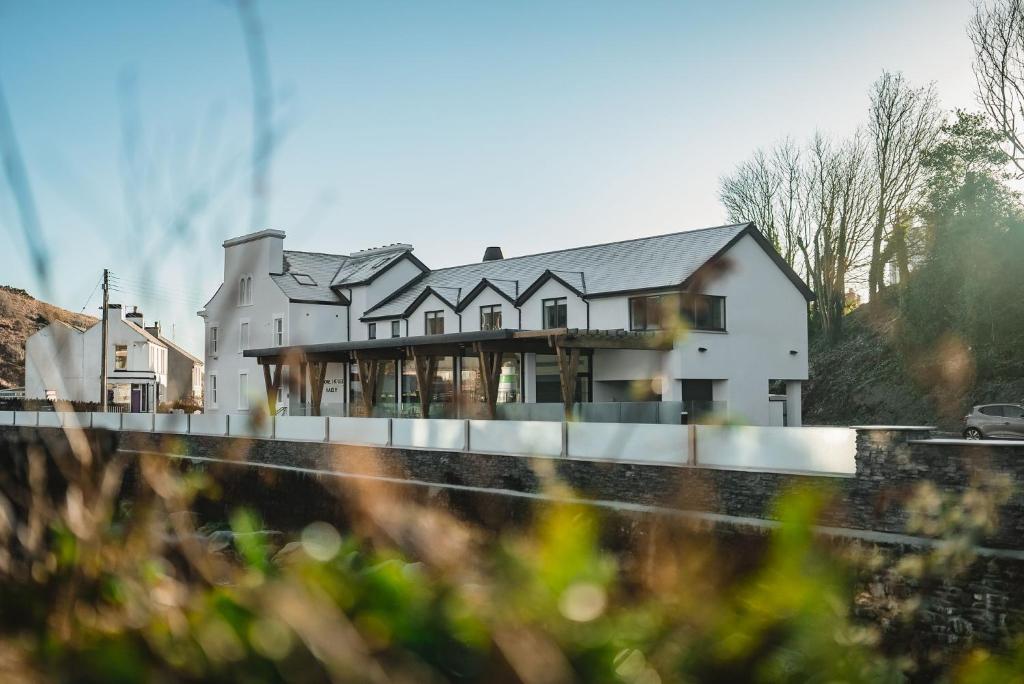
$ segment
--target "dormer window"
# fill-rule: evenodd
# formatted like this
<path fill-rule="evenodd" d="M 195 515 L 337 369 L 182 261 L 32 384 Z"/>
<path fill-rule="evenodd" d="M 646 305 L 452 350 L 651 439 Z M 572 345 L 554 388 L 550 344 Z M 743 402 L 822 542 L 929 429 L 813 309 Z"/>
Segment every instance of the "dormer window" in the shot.
<path fill-rule="evenodd" d="M 292 276 L 296 281 L 299 285 L 315 286 L 317 283 L 310 275 L 302 273 L 291 273 Z"/>

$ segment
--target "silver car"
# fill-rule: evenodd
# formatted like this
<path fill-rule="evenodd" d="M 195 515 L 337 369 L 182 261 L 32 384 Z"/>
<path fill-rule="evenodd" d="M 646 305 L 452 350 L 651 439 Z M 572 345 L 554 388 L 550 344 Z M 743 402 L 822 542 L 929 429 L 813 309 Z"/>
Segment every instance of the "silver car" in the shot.
<path fill-rule="evenodd" d="M 1024 439 L 1024 406 L 1017 404 L 990 404 L 974 406 L 972 410 L 965 418 L 965 427 L 962 434 L 967 439 L 1007 438 L 1012 439 Z"/>

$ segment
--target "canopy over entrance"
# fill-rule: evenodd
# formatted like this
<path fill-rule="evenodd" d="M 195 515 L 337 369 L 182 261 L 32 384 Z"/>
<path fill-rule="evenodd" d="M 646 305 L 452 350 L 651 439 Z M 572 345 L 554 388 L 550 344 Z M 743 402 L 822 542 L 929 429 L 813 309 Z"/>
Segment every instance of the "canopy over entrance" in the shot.
<path fill-rule="evenodd" d="M 522 331 L 505 329 L 490 331 L 461 332 L 437 335 L 317 344 L 245 350 L 244 357 L 255 357 L 263 369 L 269 412 L 275 414 L 277 391 L 281 385 L 281 366 L 289 365 L 289 392 L 297 392 L 304 403 L 308 391 L 313 415 L 320 415 L 327 363 L 354 363 L 358 365 L 360 381 L 364 383 L 363 402 L 369 413 L 376 401 L 376 389 L 382 361 L 398 360 L 413 361 L 423 417 L 429 415 L 430 390 L 436 375 L 438 358 L 474 353 L 479 360 L 480 378 L 490 417 L 495 414 L 503 353 L 531 353 L 554 354 L 558 361 L 562 403 L 568 412 L 572 407 L 581 351 L 601 349 L 669 350 L 674 346 L 671 337 L 660 332 L 632 332 L 621 330 L 588 330 L 560 328 L 556 329 Z"/>

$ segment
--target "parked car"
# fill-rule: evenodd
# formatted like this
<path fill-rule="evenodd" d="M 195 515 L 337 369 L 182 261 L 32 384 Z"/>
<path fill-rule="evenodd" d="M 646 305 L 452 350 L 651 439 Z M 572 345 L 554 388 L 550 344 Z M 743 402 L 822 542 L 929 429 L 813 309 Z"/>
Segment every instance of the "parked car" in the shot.
<path fill-rule="evenodd" d="M 965 418 L 965 427 L 962 434 L 967 439 L 1007 438 L 1012 439 L 1024 439 L 1024 406 L 1017 404 L 990 404 L 974 406 L 971 411 Z"/>

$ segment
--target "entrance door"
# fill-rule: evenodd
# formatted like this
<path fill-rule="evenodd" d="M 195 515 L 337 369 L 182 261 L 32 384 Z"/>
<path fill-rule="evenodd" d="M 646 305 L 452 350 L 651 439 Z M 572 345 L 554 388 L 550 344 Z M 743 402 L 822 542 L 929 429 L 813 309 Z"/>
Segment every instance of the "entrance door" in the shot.
<path fill-rule="evenodd" d="M 138 413 L 142 412 L 143 395 L 144 387 L 138 384 L 131 384 L 131 392 L 130 409 L 132 413 Z"/>

